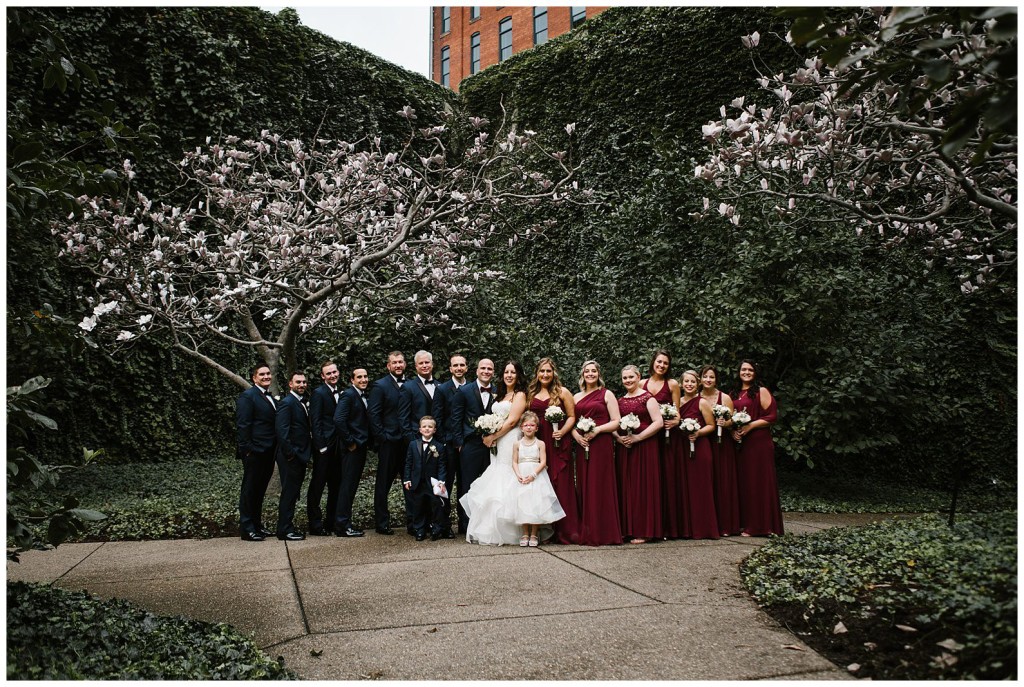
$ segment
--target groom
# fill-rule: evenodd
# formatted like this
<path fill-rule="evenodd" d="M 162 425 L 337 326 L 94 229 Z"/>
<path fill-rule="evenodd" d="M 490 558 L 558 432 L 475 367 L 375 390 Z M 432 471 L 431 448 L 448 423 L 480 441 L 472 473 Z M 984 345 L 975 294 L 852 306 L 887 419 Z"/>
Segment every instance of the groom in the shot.
<path fill-rule="evenodd" d="M 455 392 L 451 412 L 451 425 L 454 434 L 453 438 L 456 449 L 459 453 L 458 461 L 459 469 L 459 498 L 469 491 L 473 482 L 483 473 L 490 463 L 489 449 L 484 445 L 482 438 L 475 430 L 474 423 L 479 416 L 489 413 L 496 398 L 495 390 L 491 384 L 494 374 L 494 363 L 489 359 L 484 358 L 479 361 L 475 381 L 463 385 Z M 468 517 L 460 502 L 458 506 L 458 518 L 460 533 L 466 533 L 468 526 Z"/>

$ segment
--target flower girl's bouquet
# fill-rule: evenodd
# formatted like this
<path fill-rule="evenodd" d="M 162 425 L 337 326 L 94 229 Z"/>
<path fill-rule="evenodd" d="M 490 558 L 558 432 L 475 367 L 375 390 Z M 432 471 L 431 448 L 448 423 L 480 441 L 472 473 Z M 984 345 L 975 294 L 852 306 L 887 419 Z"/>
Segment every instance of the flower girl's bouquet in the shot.
<path fill-rule="evenodd" d="M 588 417 L 583 417 L 576 423 L 575 427 L 578 433 L 583 436 L 592 431 L 596 428 L 596 422 L 592 419 Z M 585 449 L 585 458 L 589 461 L 589 444 Z"/>
<path fill-rule="evenodd" d="M 563 410 L 558 406 L 549 406 L 545 411 L 544 417 L 550 424 L 551 422 L 554 431 L 559 431 L 559 423 L 563 422 L 567 417 Z M 557 448 L 560 444 L 560 439 L 555 438 L 554 444 Z"/>
<path fill-rule="evenodd" d="M 669 403 L 659 405 L 662 418 L 667 421 L 678 418 L 680 414 L 674 404 Z M 670 429 L 666 427 L 664 431 L 664 443 L 668 446 L 670 439 Z"/>
<path fill-rule="evenodd" d="M 729 420 L 732 412 L 729 407 L 723 404 L 717 404 L 713 406 L 712 411 L 713 416 L 717 419 L 722 419 Z M 722 439 L 722 433 L 723 427 L 720 425 L 717 426 L 717 440 L 720 445 Z"/>
<path fill-rule="evenodd" d="M 680 428 L 688 435 L 700 430 L 702 425 L 699 421 L 693 418 L 686 418 L 681 421 Z M 695 443 L 692 439 L 690 442 L 690 450 L 691 458 L 695 458 Z"/>
<path fill-rule="evenodd" d="M 744 411 L 741 410 L 736 412 L 732 415 L 732 419 L 737 430 L 749 424 L 752 420 L 750 415 Z M 738 444 L 742 444 L 742 437 L 736 441 Z"/>
<path fill-rule="evenodd" d="M 499 431 L 508 415 L 496 413 L 479 416 L 474 423 L 474 428 L 476 432 L 482 436 L 489 436 Z M 492 455 L 497 455 L 497 446 L 496 444 L 490 448 Z"/>

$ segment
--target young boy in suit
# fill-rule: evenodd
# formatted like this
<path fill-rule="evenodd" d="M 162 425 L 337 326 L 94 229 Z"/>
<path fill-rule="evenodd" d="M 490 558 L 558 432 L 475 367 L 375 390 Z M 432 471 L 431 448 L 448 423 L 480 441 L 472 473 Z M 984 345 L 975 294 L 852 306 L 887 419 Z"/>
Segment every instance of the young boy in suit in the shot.
<path fill-rule="evenodd" d="M 429 523 L 431 539 L 435 541 L 440 538 L 442 530 L 441 521 L 443 514 L 443 497 L 434 496 L 431 477 L 443 483 L 446 477 L 446 465 L 444 444 L 434 438 L 436 430 L 436 420 L 431 416 L 422 416 L 419 422 L 419 437 L 411 442 L 407 450 L 403 479 L 409 505 L 412 511 L 412 524 L 417 542 L 426 539 L 427 528 Z"/>

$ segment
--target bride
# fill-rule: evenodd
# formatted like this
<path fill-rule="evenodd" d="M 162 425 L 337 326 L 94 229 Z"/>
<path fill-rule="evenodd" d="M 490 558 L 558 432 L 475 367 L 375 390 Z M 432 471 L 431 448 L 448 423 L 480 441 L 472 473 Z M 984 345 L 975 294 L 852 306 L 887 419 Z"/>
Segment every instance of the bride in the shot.
<path fill-rule="evenodd" d="M 483 441 L 489 448 L 497 445 L 497 455 L 492 453 L 490 466 L 471 485 L 464 497 L 459 501 L 470 519 L 465 538 L 471 543 L 497 545 L 518 543 L 521 529 L 514 521 L 514 495 L 519 484 L 512 467 L 513 446 L 520 438 L 519 421 L 527 406 L 526 397 L 526 382 L 523 368 L 518 362 L 508 361 L 504 366 L 501 381 L 497 386 L 496 402 L 492 403 L 491 412 L 507 416 L 498 432 L 485 437 Z"/>

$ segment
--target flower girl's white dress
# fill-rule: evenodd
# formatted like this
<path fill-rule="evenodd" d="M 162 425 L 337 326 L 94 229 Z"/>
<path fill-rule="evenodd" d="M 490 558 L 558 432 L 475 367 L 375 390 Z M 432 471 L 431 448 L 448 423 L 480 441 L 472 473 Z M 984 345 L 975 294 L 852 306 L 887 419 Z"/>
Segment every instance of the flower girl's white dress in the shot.
<path fill-rule="evenodd" d="M 540 467 L 539 454 L 539 439 L 535 439 L 531 445 L 520 440 L 518 469 L 521 476 L 536 474 L 535 480 L 527 484 L 516 483 L 514 491 L 514 522 L 521 524 L 550 524 L 565 517 L 565 513 L 558 500 L 546 469 L 538 473 Z"/>

